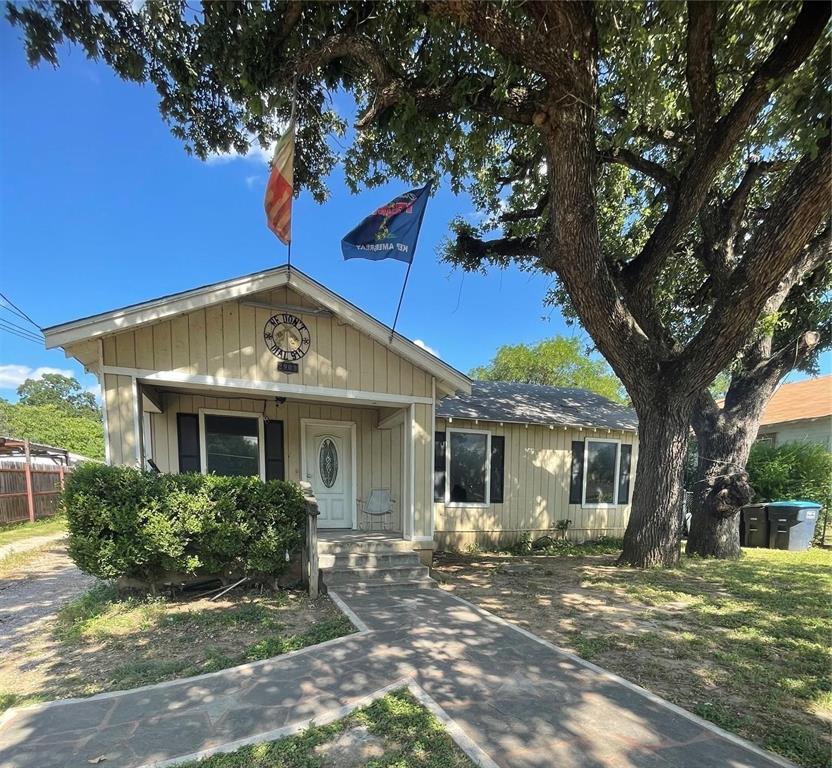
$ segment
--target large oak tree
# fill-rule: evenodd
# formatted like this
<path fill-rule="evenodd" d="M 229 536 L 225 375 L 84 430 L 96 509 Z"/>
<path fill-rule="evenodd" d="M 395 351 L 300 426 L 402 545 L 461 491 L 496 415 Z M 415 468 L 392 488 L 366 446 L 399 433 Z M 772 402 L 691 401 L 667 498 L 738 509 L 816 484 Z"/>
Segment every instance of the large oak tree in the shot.
<path fill-rule="evenodd" d="M 637 565 L 674 564 L 679 556 L 681 475 L 690 420 L 701 393 L 755 336 L 766 306 L 799 262 L 830 208 L 827 97 L 823 75 L 828 57 L 818 51 L 829 14 L 828 3 L 689 3 L 488 2 L 475 0 L 430 0 L 425 2 L 287 3 L 216 3 L 152 2 L 139 8 L 119 3 L 11 4 L 8 17 L 24 29 L 30 60 L 57 63 L 62 41 L 75 42 L 127 79 L 153 82 L 160 95 L 160 111 L 189 149 L 200 156 L 273 139 L 287 119 L 293 80 L 300 98 L 296 180 L 320 199 L 326 195 L 323 179 L 336 160 L 326 134 L 344 127 L 329 106 L 329 91 L 342 87 L 355 95 L 360 108 L 357 136 L 343 158 L 348 181 L 355 188 L 395 176 L 426 179 L 442 173 L 456 189 L 467 185 L 489 220 L 485 228 L 459 225 L 447 256 L 469 269 L 515 261 L 556 274 L 566 300 L 627 389 L 639 416 L 640 458 L 623 559 Z M 774 178 L 770 209 L 760 225 L 743 235 L 741 253 L 717 247 L 726 237 L 708 211 L 716 203 L 743 207 L 756 181 L 753 166 L 774 156 L 784 165 Z M 695 283 L 704 299 L 691 317 L 679 316 Z M 706 244 L 697 254 L 690 243 Z"/>

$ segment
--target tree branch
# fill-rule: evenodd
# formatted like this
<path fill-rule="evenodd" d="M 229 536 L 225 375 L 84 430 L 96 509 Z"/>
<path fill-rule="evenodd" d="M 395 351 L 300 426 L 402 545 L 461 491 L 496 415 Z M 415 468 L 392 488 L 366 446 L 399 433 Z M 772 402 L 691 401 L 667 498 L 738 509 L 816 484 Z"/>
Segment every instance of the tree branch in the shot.
<path fill-rule="evenodd" d="M 499 217 L 501 222 L 506 223 L 510 223 L 537 218 L 543 213 L 546 208 L 548 201 L 548 195 L 544 195 L 539 201 L 535 207 L 530 209 L 523 209 L 505 212 Z"/>
<path fill-rule="evenodd" d="M 655 279 L 675 245 L 686 231 L 702 206 L 715 177 L 747 128 L 783 78 L 798 68 L 812 50 L 822 33 L 830 14 L 830 9 L 827 3 L 805 2 L 788 32 L 751 77 L 730 111 L 717 121 L 710 132 L 702 150 L 693 156 L 679 179 L 678 193 L 638 256 L 629 263 L 625 270 L 625 280 L 644 300 L 650 297 Z"/>
<path fill-rule="evenodd" d="M 729 361 L 731 349 L 736 348 L 737 342 L 749 335 L 771 296 L 777 292 L 783 282 L 805 259 L 805 245 L 813 236 L 828 214 L 832 201 L 832 193 L 828 182 L 830 170 L 830 144 L 827 136 L 815 158 L 805 157 L 790 175 L 772 208 L 778 214 L 769 217 L 756 232 L 746 253 L 732 274 L 706 321 L 679 358 L 678 371 L 680 379 L 706 386 Z"/>
<path fill-rule="evenodd" d="M 600 152 L 601 161 L 608 163 L 617 163 L 643 174 L 655 180 L 668 191 L 675 192 L 677 180 L 666 168 L 659 163 L 649 160 L 626 148 L 611 148 Z"/>
<path fill-rule="evenodd" d="M 719 116 L 719 98 L 717 87 L 714 60 L 714 39 L 717 17 L 717 4 L 712 0 L 689 0 L 687 5 L 688 15 L 687 54 L 686 76 L 696 130 L 697 144 L 705 140 Z"/>
<path fill-rule="evenodd" d="M 482 269 L 482 263 L 487 262 L 499 266 L 506 266 L 512 261 L 529 261 L 537 264 L 540 259 L 540 249 L 537 239 L 532 237 L 516 238 L 506 237 L 484 241 L 465 232 L 459 232 L 455 241 L 453 256 L 445 256 L 446 260 L 463 267 L 467 271 Z"/>
<path fill-rule="evenodd" d="M 535 114 L 541 110 L 535 94 L 522 90 L 512 92 L 510 98 L 496 98 L 490 78 L 479 78 L 469 75 L 439 86 L 424 86 L 415 79 L 406 79 L 395 70 L 376 43 L 362 34 L 344 31 L 326 38 L 317 46 L 306 50 L 294 63 L 294 72 L 304 75 L 337 59 L 346 58 L 364 65 L 374 84 L 374 94 L 372 102 L 356 121 L 356 128 L 364 129 L 374 122 L 381 113 L 408 98 L 412 99 L 423 113 L 434 116 L 456 110 L 454 97 L 461 80 L 468 80 L 480 89 L 473 90 L 466 100 L 467 106 L 476 112 L 506 119 L 516 123 L 532 125 Z"/>
<path fill-rule="evenodd" d="M 534 30 L 512 23 L 503 6 L 484 0 L 431 0 L 428 4 L 431 14 L 438 17 L 447 17 L 468 28 L 481 40 L 515 64 L 546 75 L 546 68 L 541 66 L 548 59 L 541 53 L 549 47 L 547 41 Z"/>

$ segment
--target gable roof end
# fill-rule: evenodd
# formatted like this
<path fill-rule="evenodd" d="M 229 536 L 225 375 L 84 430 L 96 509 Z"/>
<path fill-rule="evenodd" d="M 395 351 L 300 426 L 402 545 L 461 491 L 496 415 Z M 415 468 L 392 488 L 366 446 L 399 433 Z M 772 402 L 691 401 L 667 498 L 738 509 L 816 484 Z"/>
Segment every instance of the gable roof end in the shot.
<path fill-rule="evenodd" d="M 400 334 L 391 332 L 390 328 L 294 267 L 283 266 L 169 295 L 49 327 L 44 329 L 46 348 L 67 347 L 82 342 L 157 322 L 195 310 L 234 300 L 278 287 L 288 286 L 302 293 L 414 364 L 427 371 L 454 390 L 469 391 L 471 383 L 468 377 Z"/>

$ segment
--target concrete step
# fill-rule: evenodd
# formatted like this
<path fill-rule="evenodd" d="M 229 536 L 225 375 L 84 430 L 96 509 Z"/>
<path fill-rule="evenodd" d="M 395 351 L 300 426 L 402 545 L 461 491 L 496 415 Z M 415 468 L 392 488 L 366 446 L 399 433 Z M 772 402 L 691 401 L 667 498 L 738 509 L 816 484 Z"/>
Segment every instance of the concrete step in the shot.
<path fill-rule="evenodd" d="M 429 574 L 427 567 L 419 565 L 415 566 L 406 565 L 381 568 L 365 567 L 353 568 L 347 567 L 322 570 L 323 581 L 327 586 L 335 588 L 340 585 L 375 582 L 389 584 L 428 578 Z"/>
<path fill-rule="evenodd" d="M 352 593 L 381 588 L 392 589 L 430 589 L 438 587 L 438 583 L 428 576 L 422 579 L 416 579 L 404 581 L 390 582 L 376 581 L 360 582 L 338 585 L 330 585 L 328 588 L 334 591 L 348 595 Z"/>
<path fill-rule="evenodd" d="M 408 552 L 370 553 L 355 553 L 319 554 L 319 564 L 322 569 L 342 568 L 373 567 L 378 568 L 408 565 L 417 566 L 421 564 L 418 554 L 412 550 Z"/>
<path fill-rule="evenodd" d="M 413 546 L 412 542 L 402 539 L 389 538 L 391 539 L 376 539 L 349 541 L 336 541 L 318 540 L 318 555 L 329 554 L 389 554 L 399 552 L 413 552 Z"/>

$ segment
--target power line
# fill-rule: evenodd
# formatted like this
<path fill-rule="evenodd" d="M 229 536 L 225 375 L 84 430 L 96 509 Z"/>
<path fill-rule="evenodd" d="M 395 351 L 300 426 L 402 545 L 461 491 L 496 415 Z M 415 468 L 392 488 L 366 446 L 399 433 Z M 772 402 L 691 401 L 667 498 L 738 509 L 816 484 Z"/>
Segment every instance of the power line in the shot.
<path fill-rule="evenodd" d="M 9 323 L 7 321 L 0 319 L 0 328 L 29 338 L 42 343 L 43 339 L 33 332 L 27 330 Z"/>
<path fill-rule="evenodd" d="M 43 346 L 43 340 L 37 338 L 33 336 L 29 336 L 23 333 L 7 328 L 0 326 L 0 332 L 4 332 L 21 338 L 36 344 L 39 346 Z"/>
<path fill-rule="evenodd" d="M 3 318 L 0 318 L 0 322 L 1 322 L 14 327 L 26 333 L 37 337 L 42 340 L 42 337 L 30 330 L 30 329 Z"/>
<path fill-rule="evenodd" d="M 42 328 L 18 306 L 13 302 L 6 296 L 0 292 L 0 297 L 18 313 L 21 317 L 29 322 L 34 326 L 40 331 L 42 331 Z"/>

